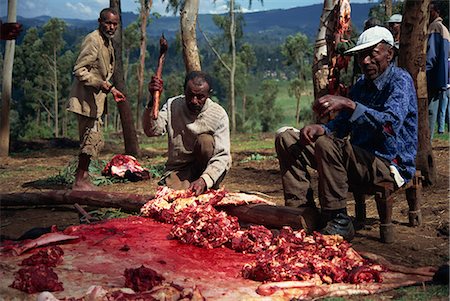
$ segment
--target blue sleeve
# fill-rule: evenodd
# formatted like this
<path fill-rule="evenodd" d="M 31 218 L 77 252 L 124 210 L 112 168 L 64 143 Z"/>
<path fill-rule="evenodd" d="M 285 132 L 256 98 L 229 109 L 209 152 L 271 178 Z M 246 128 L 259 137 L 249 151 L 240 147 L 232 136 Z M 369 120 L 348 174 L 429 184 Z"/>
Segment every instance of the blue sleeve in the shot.
<path fill-rule="evenodd" d="M 411 79 L 408 73 L 404 72 L 399 76 L 396 76 L 387 87 L 388 91 L 384 91 L 383 93 L 387 98 L 382 107 L 376 109 L 370 108 L 359 102 L 358 99 L 354 99 L 357 105 L 352 115 L 350 116 L 349 121 L 354 126 L 363 125 L 367 128 L 368 127 L 375 132 L 381 132 L 386 136 L 398 135 L 398 131 L 402 126 L 406 117 L 410 110 L 411 99 L 415 99 L 415 88 Z"/>

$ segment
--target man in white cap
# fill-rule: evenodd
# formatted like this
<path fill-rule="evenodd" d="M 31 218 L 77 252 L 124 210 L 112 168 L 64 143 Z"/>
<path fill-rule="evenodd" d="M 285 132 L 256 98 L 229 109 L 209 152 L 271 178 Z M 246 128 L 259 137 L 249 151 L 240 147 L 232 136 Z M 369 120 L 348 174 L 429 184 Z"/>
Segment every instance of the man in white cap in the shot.
<path fill-rule="evenodd" d="M 398 49 L 399 48 L 400 32 L 402 19 L 402 15 L 400 14 L 393 14 L 387 22 L 389 30 L 390 30 L 394 38 L 394 44 L 397 48 Z"/>
<path fill-rule="evenodd" d="M 299 130 L 291 128 L 278 132 L 275 143 L 277 154 L 279 159 L 285 198 L 296 198 L 300 206 L 311 206 L 311 184 L 307 166 L 318 170 L 318 191 L 321 208 L 322 234 L 338 234 L 350 241 L 354 235 L 354 229 L 346 208 L 346 200 L 348 192 L 353 187 L 375 185 L 388 182 L 395 183 L 396 187 L 400 187 L 411 179 L 415 172 L 415 160 L 417 144 L 417 99 L 414 84 L 408 72 L 395 66 L 392 62 L 395 54 L 393 47 L 394 41 L 391 32 L 383 27 L 375 26 L 364 31 L 359 38 L 355 47 L 346 52 L 354 55 L 364 74 L 350 90 L 350 98 L 333 95 L 326 95 L 316 100 L 312 109 L 320 116 L 337 113 L 336 118 L 325 124 L 310 124 Z M 387 228 L 393 225 L 382 225 Z"/>

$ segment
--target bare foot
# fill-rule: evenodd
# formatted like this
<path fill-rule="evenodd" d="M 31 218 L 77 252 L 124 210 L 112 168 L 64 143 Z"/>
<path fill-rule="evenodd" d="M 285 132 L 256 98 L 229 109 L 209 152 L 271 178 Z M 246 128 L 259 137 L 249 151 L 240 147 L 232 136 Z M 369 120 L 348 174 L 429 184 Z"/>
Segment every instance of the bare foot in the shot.
<path fill-rule="evenodd" d="M 99 189 L 98 187 L 89 182 L 85 181 L 77 181 L 79 182 L 75 182 L 72 187 L 72 190 L 81 191 L 98 191 Z"/>

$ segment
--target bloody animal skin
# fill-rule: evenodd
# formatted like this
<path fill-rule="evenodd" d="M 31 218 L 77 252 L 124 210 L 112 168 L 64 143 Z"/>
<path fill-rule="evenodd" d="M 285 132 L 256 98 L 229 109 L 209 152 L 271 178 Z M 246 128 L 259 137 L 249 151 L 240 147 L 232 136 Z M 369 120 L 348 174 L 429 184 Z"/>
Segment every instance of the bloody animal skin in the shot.
<path fill-rule="evenodd" d="M 61 243 L 72 240 L 75 240 L 79 238 L 78 236 L 66 235 L 59 232 L 49 233 L 43 235 L 36 239 L 32 240 L 28 240 L 18 243 L 13 243 L 2 246 L 1 249 L 2 252 L 11 252 L 15 255 L 20 255 L 31 249 L 38 247 L 43 246 L 54 243 Z"/>
<path fill-rule="evenodd" d="M 63 291 L 64 289 L 62 283 L 58 282 L 58 278 L 57 274 L 53 270 L 53 269 L 44 265 L 39 265 L 35 266 L 30 266 L 22 268 L 15 273 L 15 278 L 14 282 L 9 286 L 30 294 L 45 291 L 55 292 L 56 291 Z"/>

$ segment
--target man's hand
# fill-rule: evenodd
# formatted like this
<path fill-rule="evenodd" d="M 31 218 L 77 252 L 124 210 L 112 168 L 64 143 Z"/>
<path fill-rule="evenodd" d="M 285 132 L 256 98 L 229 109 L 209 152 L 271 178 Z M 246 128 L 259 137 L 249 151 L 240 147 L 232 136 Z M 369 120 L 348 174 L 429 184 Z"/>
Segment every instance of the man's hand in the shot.
<path fill-rule="evenodd" d="M 124 94 L 120 91 L 114 87 L 112 87 L 111 92 L 113 96 L 115 101 L 117 102 L 121 102 L 126 100 L 126 98 Z"/>
<path fill-rule="evenodd" d="M 161 94 L 163 90 L 163 80 L 154 76 L 152 76 L 151 80 L 148 85 L 148 89 L 150 93 L 150 95 L 154 95 L 154 93 L 155 91 L 159 91 Z"/>
<path fill-rule="evenodd" d="M 313 110 L 321 117 L 325 116 L 332 112 L 338 112 L 342 110 L 349 110 L 353 112 L 356 108 L 356 104 L 350 99 L 342 96 L 332 95 L 325 95 L 314 102 L 313 106 Z"/>
<path fill-rule="evenodd" d="M 321 125 L 317 124 L 314 124 L 306 126 L 300 130 L 300 143 L 305 146 L 310 144 L 314 142 L 318 137 L 325 134 L 325 130 Z"/>
<path fill-rule="evenodd" d="M 204 178 L 200 178 L 190 183 L 190 185 L 189 190 L 190 190 L 195 193 L 196 197 L 206 191 L 206 182 L 202 179 Z"/>

